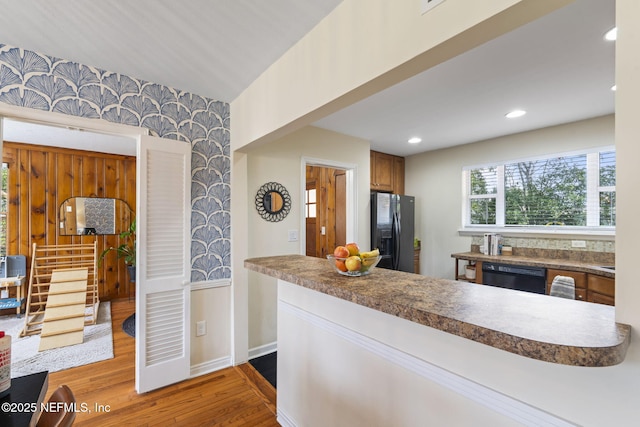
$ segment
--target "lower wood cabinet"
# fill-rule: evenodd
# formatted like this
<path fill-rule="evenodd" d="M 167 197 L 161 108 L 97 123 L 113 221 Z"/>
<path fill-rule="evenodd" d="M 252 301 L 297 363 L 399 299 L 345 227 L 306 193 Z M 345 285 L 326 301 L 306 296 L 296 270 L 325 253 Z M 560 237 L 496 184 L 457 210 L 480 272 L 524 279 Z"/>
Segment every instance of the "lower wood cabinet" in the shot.
<path fill-rule="evenodd" d="M 589 274 L 588 277 L 588 288 L 587 301 L 592 302 L 610 305 L 615 305 L 615 279 Z"/>
<path fill-rule="evenodd" d="M 549 295 L 552 282 L 556 276 L 564 276 L 573 278 L 575 286 L 575 299 L 577 300 L 614 306 L 615 300 L 615 279 L 585 272 L 560 269 L 547 268 L 546 283 L 546 294 Z M 463 266 L 459 263 L 466 260 L 455 257 L 455 279 L 465 281 L 481 284 L 483 283 L 482 270 L 482 261 L 466 261 L 470 263 L 475 263 L 475 279 L 468 279 L 460 270 Z"/>
<path fill-rule="evenodd" d="M 578 272 L 567 270 L 551 269 L 547 269 L 547 286 L 546 293 L 549 294 L 552 281 L 557 275 L 572 277 L 575 283 L 575 299 L 590 302 L 609 305 L 614 305 L 615 299 L 615 279 L 582 272 Z"/>

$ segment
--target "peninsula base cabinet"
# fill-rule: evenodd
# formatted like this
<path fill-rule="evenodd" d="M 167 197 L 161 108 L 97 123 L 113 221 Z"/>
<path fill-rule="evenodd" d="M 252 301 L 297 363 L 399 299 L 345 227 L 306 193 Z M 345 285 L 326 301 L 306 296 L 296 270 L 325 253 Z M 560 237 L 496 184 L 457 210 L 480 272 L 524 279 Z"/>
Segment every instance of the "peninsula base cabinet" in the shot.
<path fill-rule="evenodd" d="M 415 426 L 522 426 L 525 419 L 528 425 L 575 425 L 564 420 L 572 418 L 569 414 L 553 415 L 553 407 L 535 399 L 550 397 L 553 403 L 563 396 L 554 390 L 552 379 L 571 382 L 564 374 L 576 373 L 575 367 L 564 367 L 516 355 L 348 301 L 290 283 L 280 279 L 278 285 L 277 331 L 278 337 L 277 382 L 278 386 L 277 419 L 280 425 L 288 427 Z M 536 389 L 549 391 L 532 396 L 519 395 L 523 381 L 528 385 L 538 382 Z M 506 359 L 514 376 L 503 376 Z M 566 410 L 567 404 L 554 408 Z M 500 380 L 496 391 L 495 377 Z"/>

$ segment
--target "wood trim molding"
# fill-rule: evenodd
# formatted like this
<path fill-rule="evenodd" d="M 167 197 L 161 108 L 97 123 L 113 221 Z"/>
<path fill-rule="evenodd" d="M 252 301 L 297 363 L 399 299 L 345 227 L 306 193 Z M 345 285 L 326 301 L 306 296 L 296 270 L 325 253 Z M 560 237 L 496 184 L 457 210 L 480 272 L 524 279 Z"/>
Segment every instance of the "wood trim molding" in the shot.
<path fill-rule="evenodd" d="M 217 279 L 219 280 L 202 281 L 198 282 L 194 282 L 190 284 L 192 293 L 193 291 L 224 287 L 231 286 L 231 279 Z"/>
<path fill-rule="evenodd" d="M 200 376 L 208 373 L 213 372 L 232 366 L 231 356 L 226 356 L 217 359 L 208 361 L 195 365 L 191 365 L 190 370 L 190 378 Z"/>

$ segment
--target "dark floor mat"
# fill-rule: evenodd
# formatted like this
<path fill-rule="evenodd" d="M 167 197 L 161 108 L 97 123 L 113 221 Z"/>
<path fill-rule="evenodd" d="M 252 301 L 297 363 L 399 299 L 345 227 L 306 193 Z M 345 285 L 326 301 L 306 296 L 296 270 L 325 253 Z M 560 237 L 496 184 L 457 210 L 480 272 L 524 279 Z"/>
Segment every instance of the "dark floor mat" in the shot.
<path fill-rule="evenodd" d="M 276 388 L 277 368 L 277 352 L 272 353 L 252 359 L 249 362 L 264 378 Z"/>

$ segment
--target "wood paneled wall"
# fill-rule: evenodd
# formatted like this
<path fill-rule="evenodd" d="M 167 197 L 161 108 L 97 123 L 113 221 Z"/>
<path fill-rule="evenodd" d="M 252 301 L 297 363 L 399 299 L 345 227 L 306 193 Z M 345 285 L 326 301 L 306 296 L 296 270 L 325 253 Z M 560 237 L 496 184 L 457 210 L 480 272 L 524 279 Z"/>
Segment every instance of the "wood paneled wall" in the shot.
<path fill-rule="evenodd" d="M 103 197 L 123 199 L 134 211 L 136 204 L 136 157 L 16 143 L 4 141 L 3 146 L 3 161 L 9 165 L 8 239 L 7 254 L 27 256 L 27 273 L 30 267 L 32 244 L 45 245 L 91 243 L 97 238 L 99 255 L 105 247 L 118 246 L 120 242 L 118 235 L 76 236 L 64 236 L 59 233 L 59 210 L 62 203 L 70 197 Z M 99 295 L 102 300 L 128 296 L 130 283 L 124 262 L 111 253 L 99 269 Z M 131 293 L 135 291 L 131 282 Z"/>

